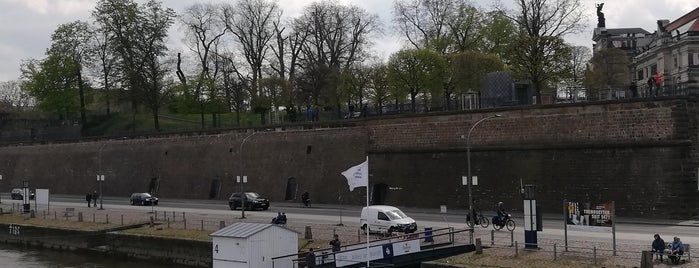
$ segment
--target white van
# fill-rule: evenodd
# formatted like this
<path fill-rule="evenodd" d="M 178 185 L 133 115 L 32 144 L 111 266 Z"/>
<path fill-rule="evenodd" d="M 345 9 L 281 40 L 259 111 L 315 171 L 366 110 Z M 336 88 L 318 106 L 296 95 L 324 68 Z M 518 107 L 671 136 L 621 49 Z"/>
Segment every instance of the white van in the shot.
<path fill-rule="evenodd" d="M 368 224 L 368 233 L 375 233 L 390 234 L 393 232 L 413 233 L 418 229 L 415 221 L 397 208 L 392 206 L 378 205 L 363 207 L 360 218 L 360 228 L 366 233 Z"/>

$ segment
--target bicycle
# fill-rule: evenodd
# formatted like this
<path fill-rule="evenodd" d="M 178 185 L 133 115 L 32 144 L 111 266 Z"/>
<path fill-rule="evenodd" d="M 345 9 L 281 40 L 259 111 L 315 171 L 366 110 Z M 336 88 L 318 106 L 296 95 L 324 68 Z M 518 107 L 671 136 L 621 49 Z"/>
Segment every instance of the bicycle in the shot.
<path fill-rule="evenodd" d="M 476 215 L 473 223 L 477 224 L 484 228 L 486 228 L 489 226 L 490 222 L 487 218 L 482 215 L 482 213 L 476 212 L 475 211 L 475 216 Z M 468 227 L 473 228 L 473 225 L 470 219 L 471 215 L 473 215 L 474 213 L 468 213 L 466 219 L 466 223 Z"/>

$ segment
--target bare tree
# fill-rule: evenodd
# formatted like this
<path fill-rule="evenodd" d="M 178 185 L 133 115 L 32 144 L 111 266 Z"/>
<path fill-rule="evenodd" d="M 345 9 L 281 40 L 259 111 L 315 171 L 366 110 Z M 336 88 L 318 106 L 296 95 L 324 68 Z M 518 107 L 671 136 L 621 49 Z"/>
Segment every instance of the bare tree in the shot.
<path fill-rule="evenodd" d="M 591 58 L 592 54 L 590 48 L 583 46 L 574 46 L 571 50 L 571 55 L 569 64 L 569 68 L 572 81 L 575 84 L 579 84 L 584 76 L 587 65 Z"/>
<path fill-rule="evenodd" d="M 537 101 L 541 103 L 541 91 L 549 84 L 564 76 L 567 71 L 566 64 L 569 59 L 569 46 L 562 41 L 566 35 L 579 32 L 582 28 L 582 22 L 584 11 L 579 0 L 515 0 L 515 11 L 508 12 L 500 6 L 499 10 L 513 21 L 519 28 L 520 33 L 517 42 L 513 44 L 511 52 L 512 59 L 510 61 L 516 74 L 525 79 L 530 80 L 536 92 Z"/>
<path fill-rule="evenodd" d="M 118 75 L 118 59 L 112 43 L 108 41 L 111 39 L 109 31 L 101 31 L 98 29 L 93 29 L 92 51 L 92 59 L 98 69 L 99 67 L 99 75 L 101 79 L 100 83 L 102 87 L 106 109 L 106 114 L 109 115 L 111 111 L 111 95 L 112 87 L 117 84 L 118 78 L 115 77 Z"/>
<path fill-rule="evenodd" d="M 409 0 L 407 1 L 395 1 L 393 9 L 394 21 L 396 27 L 407 39 L 411 46 L 417 49 L 430 48 L 443 55 L 453 52 L 459 52 L 476 48 L 481 41 L 482 27 L 485 17 L 477 8 L 462 0 L 444 0 L 440 1 L 422 0 Z"/>
<path fill-rule="evenodd" d="M 178 77 L 180 81 L 185 89 L 194 89 L 193 94 L 199 106 L 201 127 L 205 128 L 205 120 L 204 116 L 206 111 L 205 106 L 207 101 L 216 100 L 215 95 L 211 93 L 216 90 L 215 83 L 212 82 L 218 70 L 214 67 L 214 70 L 210 70 L 212 47 L 217 45 L 227 30 L 222 20 L 221 9 L 216 5 L 209 3 L 207 4 L 195 4 L 186 8 L 184 12 L 180 17 L 180 20 L 187 30 L 190 49 L 195 53 L 199 60 L 199 70 L 198 75 L 193 85 L 188 85 L 186 78 L 181 68 L 179 57 L 178 60 Z M 215 112 L 212 111 L 213 116 L 212 120 L 216 125 L 216 119 Z M 215 67 L 219 65 L 214 64 Z"/>
<path fill-rule="evenodd" d="M 306 31 L 308 36 L 302 48 L 301 62 L 304 69 L 305 89 L 309 98 L 306 104 L 318 104 L 319 99 L 323 99 L 326 104 L 335 105 L 339 116 L 341 103 L 341 95 L 338 91 L 340 75 L 342 70 L 365 58 L 367 46 L 371 43 L 368 37 L 373 33 L 380 31 L 380 25 L 377 17 L 356 6 L 345 6 L 330 2 L 316 2 L 306 7 L 301 17 L 297 19 L 294 25 L 297 32 Z"/>
<path fill-rule="evenodd" d="M 286 28 L 281 26 L 278 21 L 274 23 L 275 43 L 270 46 L 275 58 L 270 62 L 270 67 L 276 75 L 276 76 L 285 81 L 288 88 L 289 98 L 287 101 L 287 105 L 293 106 L 298 103 L 298 99 L 295 80 L 298 61 L 301 51 L 302 45 L 305 41 L 308 35 L 308 31 L 296 31 L 292 29 L 289 34 L 285 34 Z"/>
<path fill-rule="evenodd" d="M 11 107 L 3 107 L 1 112 L 8 112 L 8 110 L 13 109 L 22 110 L 34 105 L 34 99 L 28 94 L 20 88 L 21 83 L 16 80 L 6 81 L 0 82 L 0 102 L 8 105 Z"/>
<path fill-rule="evenodd" d="M 223 19 L 226 26 L 236 38 L 242 49 L 243 54 L 251 70 L 252 79 L 251 84 L 251 101 L 257 110 L 261 115 L 261 120 L 264 120 L 264 114 L 269 107 L 257 106 L 256 104 L 263 105 L 262 101 L 258 104 L 256 99 L 259 95 L 259 79 L 262 78 L 262 69 L 266 59 L 269 41 L 275 36 L 274 25 L 281 15 L 281 11 L 276 3 L 268 0 L 241 0 L 234 6 L 228 5 L 224 6 Z"/>

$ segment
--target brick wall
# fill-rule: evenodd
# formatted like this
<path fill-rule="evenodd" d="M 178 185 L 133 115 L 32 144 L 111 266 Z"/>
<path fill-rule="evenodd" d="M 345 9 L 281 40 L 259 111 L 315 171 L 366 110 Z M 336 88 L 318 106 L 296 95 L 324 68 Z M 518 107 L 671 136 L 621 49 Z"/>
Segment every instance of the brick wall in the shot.
<path fill-rule="evenodd" d="M 602 202 L 615 201 L 618 215 L 644 216 L 649 215 L 684 218 L 697 215 L 699 204 L 697 185 L 697 113 L 695 99 L 666 99 L 652 102 L 638 102 L 634 101 L 552 106 L 518 109 L 504 109 L 473 113 L 463 113 L 374 120 L 368 123 L 370 138 L 369 149 L 373 184 L 384 184 L 375 189 L 384 193 L 378 198 L 387 203 L 399 203 L 406 206 L 424 206 L 436 208 L 440 205 L 463 209 L 468 208 L 468 191 L 461 178 L 467 174 L 466 136 L 469 129 L 479 119 L 497 113 L 503 116 L 484 121 L 473 130 L 471 137 L 471 153 L 472 175 L 479 177 L 480 185 L 472 187 L 473 195 L 483 211 L 493 213 L 495 203 L 503 200 L 513 212 L 522 209 L 522 199 L 518 192 L 520 183 L 537 185 L 538 201 L 545 211 L 559 213 L 564 199 L 585 202 Z"/>
<path fill-rule="evenodd" d="M 546 212 L 560 213 L 563 199 L 578 201 L 615 201 L 620 215 L 638 216 L 653 215 L 682 218 L 698 215 L 697 171 L 699 160 L 697 130 L 699 109 L 694 98 L 669 98 L 643 102 L 631 101 L 507 108 L 479 111 L 371 118 L 331 129 L 317 124 L 295 129 L 276 129 L 249 134 L 245 132 L 228 132 L 206 135 L 176 135 L 138 139 L 111 140 L 91 142 L 0 147 L 0 174 L 4 175 L 1 184 L 6 190 L 29 180 L 32 188 L 51 188 L 51 193 L 82 195 L 97 189 L 95 174 L 107 175 L 103 190 L 106 196 L 123 196 L 126 203 L 130 192 L 145 192 L 155 185 L 161 198 L 188 198 L 226 200 L 229 194 L 241 186 L 235 182 L 236 175 L 248 175 L 249 181 L 245 189 L 257 191 L 274 201 L 285 201 L 289 178 L 295 178 L 298 186 L 292 189 L 296 196 L 307 190 L 315 202 L 326 203 L 363 204 L 365 190 L 361 188 L 349 193 L 346 180 L 340 173 L 351 166 L 361 163 L 368 154 L 370 161 L 370 181 L 374 202 L 404 206 L 437 208 L 441 205 L 464 209 L 468 202 L 467 188 L 461 184 L 461 177 L 467 174 L 466 135 L 471 125 L 483 117 L 497 113 L 503 116 L 482 122 L 471 134 L 471 154 L 472 174 L 479 177 L 480 185 L 473 187 L 473 194 L 485 212 L 491 211 L 494 203 L 504 201 L 513 212 L 519 210 L 522 201 L 518 194 L 520 182 L 537 185 L 538 200 Z"/>

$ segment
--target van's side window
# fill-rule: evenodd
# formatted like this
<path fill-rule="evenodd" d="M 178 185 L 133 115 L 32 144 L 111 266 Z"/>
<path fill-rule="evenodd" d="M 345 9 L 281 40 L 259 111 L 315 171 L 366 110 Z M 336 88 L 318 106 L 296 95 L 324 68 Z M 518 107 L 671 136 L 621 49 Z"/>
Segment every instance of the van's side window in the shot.
<path fill-rule="evenodd" d="M 378 217 L 376 217 L 380 220 L 389 221 L 389 220 L 388 216 L 384 213 L 382 212 L 378 212 Z"/>

